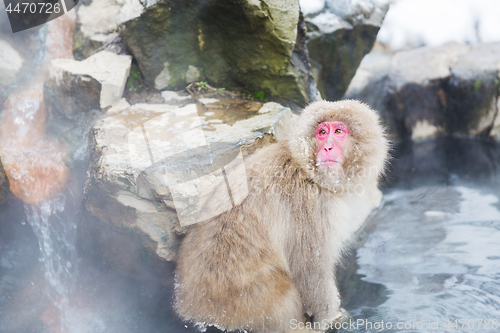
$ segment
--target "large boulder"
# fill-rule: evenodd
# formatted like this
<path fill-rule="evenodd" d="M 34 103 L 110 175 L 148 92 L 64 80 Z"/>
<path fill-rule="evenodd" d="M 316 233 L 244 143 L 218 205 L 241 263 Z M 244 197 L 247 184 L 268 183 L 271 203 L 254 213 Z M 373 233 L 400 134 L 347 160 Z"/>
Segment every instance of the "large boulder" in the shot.
<path fill-rule="evenodd" d="M 116 16 L 123 4 L 123 1 L 111 0 L 94 0 L 87 5 L 83 4 L 78 7 L 78 16 L 74 34 L 74 39 L 73 50 L 77 59 L 84 59 L 94 54 L 97 50 L 118 37 L 116 20 Z"/>
<path fill-rule="evenodd" d="M 51 61 L 50 72 L 50 78 L 47 87 L 50 86 L 56 96 L 61 106 L 56 111 L 68 114 L 68 112 L 76 113 L 85 112 L 93 108 L 105 108 L 109 107 L 121 99 L 130 70 L 131 62 L 131 57 L 124 55 L 118 55 L 108 51 L 102 51 L 82 61 L 78 61 L 70 59 L 55 59 Z M 68 106 L 72 106 L 69 110 Z"/>
<path fill-rule="evenodd" d="M 317 92 L 309 70 L 307 54 L 305 47 L 305 28 L 300 20 L 298 0 L 230 0 L 226 1 L 172 0 L 146 1 L 143 6 L 139 0 L 127 0 L 117 16 L 120 34 L 136 60 L 148 86 L 160 90 L 168 89 L 172 90 L 181 89 L 192 82 L 206 80 L 213 86 L 257 92 L 261 91 L 268 95 L 275 95 L 301 103 L 317 99 Z"/>
<path fill-rule="evenodd" d="M 447 98 L 445 107 L 447 132 L 456 133 L 470 135 L 475 135 L 488 136 L 493 126 L 494 119 L 497 114 L 497 102 L 500 91 L 499 73 L 500 67 L 500 43 L 492 44 L 478 44 L 471 47 L 470 51 L 461 56 L 455 66 L 451 67 L 451 75 L 450 79 L 444 86 L 445 93 Z"/>
<path fill-rule="evenodd" d="M 469 46 L 455 43 L 451 43 L 437 47 L 427 47 L 389 54 L 375 52 L 368 55 L 363 60 L 344 97 L 359 99 L 379 110 L 389 130 L 395 138 L 423 139 L 446 133 L 482 136 L 494 135 L 492 130 L 497 112 L 497 105 L 499 92 L 498 85 L 500 43 L 496 44 L 480 44 Z"/>
<path fill-rule="evenodd" d="M 123 274 L 140 278 L 154 278 L 166 283 L 171 276 L 171 263 L 175 260 L 177 249 L 185 226 L 200 221 L 221 212 L 202 212 L 200 208 L 215 185 L 228 180 L 230 187 L 232 177 L 244 177 L 244 174 L 234 173 L 235 167 L 244 165 L 243 156 L 257 148 L 283 136 L 291 124 L 293 116 L 290 110 L 276 103 L 262 103 L 246 100 L 199 98 L 195 104 L 191 98 L 184 99 L 174 92 L 164 95 L 173 104 L 141 104 L 129 105 L 125 102 L 108 110 L 106 115 L 92 129 L 93 148 L 91 153 L 90 176 L 85 188 L 84 217 L 78 228 L 79 245 L 82 252 L 104 267 L 114 268 Z M 241 199 L 234 197 L 221 205 L 228 205 Z"/>
<path fill-rule="evenodd" d="M 91 123 L 100 110 L 108 108 L 121 99 L 130 70 L 131 64 L 131 56 L 119 55 L 106 51 L 101 51 L 82 61 L 78 61 L 70 59 L 55 59 L 51 61 L 49 72 L 49 78 L 45 81 L 44 94 L 47 107 L 50 111 L 49 128 L 52 133 L 65 139 L 70 145 L 72 158 L 76 160 L 82 159 L 86 154 L 88 144 L 87 133 Z"/>
<path fill-rule="evenodd" d="M 491 136 L 498 141 L 500 141 L 500 112 L 497 112 L 497 113 L 493 126 L 491 133 Z M 497 106 L 497 110 L 500 110 L 500 99 L 498 99 Z"/>
<path fill-rule="evenodd" d="M 313 74 L 319 90 L 324 98 L 331 100 L 338 100 L 343 96 L 362 59 L 373 47 L 376 37 L 388 8 L 388 3 L 375 0 L 358 0 L 354 1 L 342 0 L 327 0 L 323 9 L 316 8 L 317 12 L 306 15 L 307 34 L 308 40 L 307 44 Z"/>

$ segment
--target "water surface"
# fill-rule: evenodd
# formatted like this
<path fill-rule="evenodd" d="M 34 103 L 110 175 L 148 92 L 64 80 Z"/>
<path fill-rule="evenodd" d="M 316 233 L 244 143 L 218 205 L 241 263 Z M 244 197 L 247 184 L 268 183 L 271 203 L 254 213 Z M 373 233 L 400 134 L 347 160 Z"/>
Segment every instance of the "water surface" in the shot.
<path fill-rule="evenodd" d="M 384 189 L 384 205 L 373 214 L 339 273 L 340 288 L 344 305 L 359 326 L 341 330 L 347 332 L 436 332 L 495 331 L 492 320 L 500 320 L 500 145 L 491 142 L 457 138 L 442 138 L 417 144 L 407 143 L 398 146 Z M 73 186 L 39 208 L 25 204 L 12 197 L 8 206 L 0 207 L 0 333 L 34 332 L 39 333 L 141 333 L 196 332 L 195 328 L 178 320 L 172 311 L 172 286 L 155 284 L 152 280 L 134 280 L 113 271 L 96 267 L 79 256 L 74 236 L 81 207 L 81 192 L 85 171 L 77 168 L 72 171 Z M 481 330 L 477 329 L 480 319 L 490 319 L 488 327 L 483 320 Z M 456 318 L 458 330 L 451 326 Z M 463 322 L 458 319 L 477 319 Z M 392 330 L 386 327 L 391 322 Z"/>
<path fill-rule="evenodd" d="M 360 238 L 359 247 L 351 256 L 341 276 L 346 275 L 346 279 L 341 284 L 344 290 L 344 305 L 353 317 L 354 324 L 341 332 L 499 332 L 500 325 L 500 145 L 487 141 L 472 140 L 465 138 L 442 138 L 421 143 L 403 143 L 396 149 L 391 171 L 384 189 L 384 202 L 382 207 L 374 213 Z"/>

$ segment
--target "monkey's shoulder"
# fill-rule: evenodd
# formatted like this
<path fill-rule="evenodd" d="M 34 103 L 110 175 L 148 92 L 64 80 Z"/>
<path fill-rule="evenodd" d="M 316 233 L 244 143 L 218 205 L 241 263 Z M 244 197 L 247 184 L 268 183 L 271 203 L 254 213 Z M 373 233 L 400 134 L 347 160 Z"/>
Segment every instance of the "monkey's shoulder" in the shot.
<path fill-rule="evenodd" d="M 250 157 L 247 164 L 248 166 L 247 175 L 250 189 L 254 194 L 271 190 L 275 196 L 277 193 L 288 194 L 292 194 L 298 189 L 302 189 L 315 186 L 304 171 L 300 164 L 295 161 L 288 145 L 287 141 L 280 141 L 276 143 L 263 148 Z"/>

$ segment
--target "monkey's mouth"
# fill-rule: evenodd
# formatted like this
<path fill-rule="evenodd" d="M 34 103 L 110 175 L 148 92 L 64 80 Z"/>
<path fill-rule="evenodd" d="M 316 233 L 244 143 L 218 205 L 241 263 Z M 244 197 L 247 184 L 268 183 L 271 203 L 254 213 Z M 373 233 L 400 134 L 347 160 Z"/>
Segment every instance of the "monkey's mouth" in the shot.
<path fill-rule="evenodd" d="M 327 160 L 323 161 L 320 161 L 319 164 L 320 166 L 328 168 L 332 168 L 337 167 L 340 163 L 340 161 L 336 160 Z"/>

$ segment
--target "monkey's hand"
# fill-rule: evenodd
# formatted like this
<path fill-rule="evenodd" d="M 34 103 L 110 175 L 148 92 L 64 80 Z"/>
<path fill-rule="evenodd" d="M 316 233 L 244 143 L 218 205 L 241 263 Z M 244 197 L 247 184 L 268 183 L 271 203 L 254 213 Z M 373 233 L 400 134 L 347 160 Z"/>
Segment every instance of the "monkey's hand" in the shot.
<path fill-rule="evenodd" d="M 327 327 L 323 332 L 327 332 L 336 327 L 336 323 L 338 328 L 342 323 L 347 322 L 351 319 L 351 317 L 347 311 L 344 308 L 340 307 L 339 312 L 334 318 L 330 320 Z"/>

